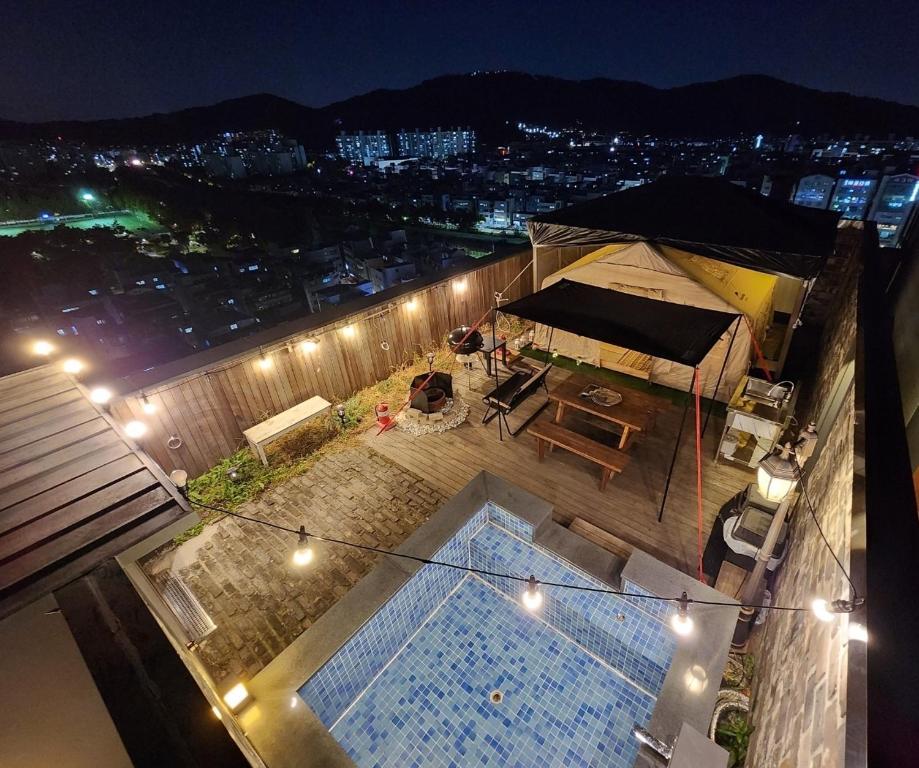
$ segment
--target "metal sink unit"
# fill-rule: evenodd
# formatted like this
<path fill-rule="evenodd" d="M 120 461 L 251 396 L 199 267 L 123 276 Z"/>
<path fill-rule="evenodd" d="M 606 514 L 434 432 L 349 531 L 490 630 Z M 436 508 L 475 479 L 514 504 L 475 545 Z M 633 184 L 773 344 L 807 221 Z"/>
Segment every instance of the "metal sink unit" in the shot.
<path fill-rule="evenodd" d="M 715 460 L 726 460 L 755 468 L 761 460 L 771 452 L 787 427 L 793 414 L 797 396 L 797 389 L 793 382 L 788 381 L 773 383 L 745 375 L 740 381 L 727 407 L 726 420 Z"/>

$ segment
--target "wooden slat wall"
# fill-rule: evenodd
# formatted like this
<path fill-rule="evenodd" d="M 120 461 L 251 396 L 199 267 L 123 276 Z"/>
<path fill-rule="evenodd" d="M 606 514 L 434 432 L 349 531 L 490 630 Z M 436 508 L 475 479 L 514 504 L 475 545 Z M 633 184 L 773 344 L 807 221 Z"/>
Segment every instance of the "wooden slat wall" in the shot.
<path fill-rule="evenodd" d="M 493 304 L 495 291 L 502 291 L 528 264 L 532 256 L 528 249 L 502 260 L 425 287 L 390 302 L 384 302 L 328 326 L 323 326 L 263 349 L 272 362 L 270 370 L 260 369 L 258 347 L 245 355 L 227 359 L 208 370 L 146 388 L 144 394 L 157 408 L 154 414 L 143 414 L 141 393 L 135 392 L 112 403 L 112 414 L 123 423 L 137 418 L 150 427 L 142 446 L 167 472 L 180 467 L 195 476 L 236 451 L 244 442 L 242 431 L 316 394 L 334 403 L 389 376 L 393 369 L 444 340 L 447 333 L 458 325 L 475 323 Z M 532 272 L 528 269 L 504 296 L 512 301 L 532 292 Z M 308 338 L 319 338 L 318 348 L 310 354 L 300 346 Z M 167 442 L 173 434 L 182 439 L 179 449 L 168 449 Z M 348 336 L 343 328 L 353 324 L 354 336 Z M 415 301 L 414 309 L 407 308 L 410 299 Z M 380 346 L 385 340 L 388 351 Z"/>

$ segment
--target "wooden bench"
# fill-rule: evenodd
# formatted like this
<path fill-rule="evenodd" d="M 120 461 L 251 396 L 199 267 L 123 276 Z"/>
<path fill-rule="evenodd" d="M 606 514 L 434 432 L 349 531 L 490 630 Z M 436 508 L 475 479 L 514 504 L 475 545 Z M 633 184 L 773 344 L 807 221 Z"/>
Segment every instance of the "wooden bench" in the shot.
<path fill-rule="evenodd" d="M 579 535 L 624 560 L 628 560 L 634 549 L 632 545 L 613 534 L 581 518 L 575 517 L 568 526 L 570 531 Z"/>
<path fill-rule="evenodd" d="M 535 437 L 537 442 L 537 452 L 540 462 L 545 458 L 546 446 L 557 446 L 600 465 L 602 469 L 598 488 L 603 491 L 613 473 L 621 473 L 629 463 L 629 457 L 621 451 L 588 438 L 551 421 L 540 421 L 529 426 L 527 431 Z"/>
<path fill-rule="evenodd" d="M 321 397 L 315 396 L 242 432 L 250 447 L 259 457 L 264 465 L 268 467 L 268 461 L 265 452 L 266 445 L 302 425 L 307 421 L 318 416 L 330 412 L 331 404 Z"/>

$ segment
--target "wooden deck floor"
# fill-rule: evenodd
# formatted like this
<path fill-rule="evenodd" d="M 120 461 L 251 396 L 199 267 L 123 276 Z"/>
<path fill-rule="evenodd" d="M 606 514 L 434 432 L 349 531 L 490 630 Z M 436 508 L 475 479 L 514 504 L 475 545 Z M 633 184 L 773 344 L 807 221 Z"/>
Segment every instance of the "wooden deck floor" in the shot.
<path fill-rule="evenodd" d="M 379 435 L 372 429 L 364 438 L 373 449 L 423 477 L 448 496 L 454 494 L 482 469 L 498 474 L 553 504 L 558 521 L 566 524 L 576 517 L 581 517 L 686 572 L 695 573 L 697 559 L 696 486 L 693 414 L 690 410 L 662 524 L 656 520 L 682 409 L 665 401 L 651 432 L 632 441 L 629 451 L 632 461 L 624 472 L 612 479 L 604 493 L 598 490 L 599 467 L 570 453 L 556 450 L 541 464 L 537 462 L 534 439 L 525 432 L 499 442 L 497 421 L 482 426 L 482 394 L 495 385 L 478 369 L 468 379 L 465 370 L 454 371 L 454 388 L 470 407 L 469 419 L 462 426 L 444 433 L 415 437 L 396 428 Z M 713 456 L 722 425 L 714 415 L 703 442 L 704 542 L 720 507 L 754 478 L 754 474 L 734 465 L 714 464 Z M 510 418 L 526 418 L 544 398 L 540 395 L 531 396 L 524 413 L 515 412 Z M 555 368 L 549 375 L 549 389 L 571 374 Z M 555 413 L 553 404 L 539 418 L 549 418 Z"/>

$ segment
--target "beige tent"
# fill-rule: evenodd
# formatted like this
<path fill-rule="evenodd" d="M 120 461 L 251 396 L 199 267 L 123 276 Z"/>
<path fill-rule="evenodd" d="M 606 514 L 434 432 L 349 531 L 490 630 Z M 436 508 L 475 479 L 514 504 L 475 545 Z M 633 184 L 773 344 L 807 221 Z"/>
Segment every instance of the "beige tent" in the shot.
<path fill-rule="evenodd" d="M 733 313 L 742 312 L 749 322 L 739 322 L 732 345 L 733 327 L 726 331 L 699 366 L 703 395 L 725 401 L 729 399 L 738 381 L 748 370 L 752 352 L 751 326 L 761 338 L 772 315 L 773 297 L 777 280 L 776 276 L 713 260 L 670 247 L 641 242 L 608 244 L 544 279 L 541 287 L 545 288 L 564 278 L 570 280 L 662 301 Z M 685 391 L 690 385 L 693 370 L 687 366 L 554 329 L 551 334 L 551 347 L 561 355 Z M 536 346 L 548 349 L 551 329 L 541 326 L 537 329 Z M 730 346 L 730 353 L 717 394 L 714 389 Z"/>

